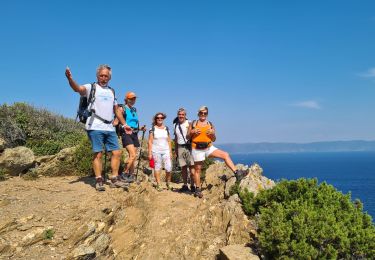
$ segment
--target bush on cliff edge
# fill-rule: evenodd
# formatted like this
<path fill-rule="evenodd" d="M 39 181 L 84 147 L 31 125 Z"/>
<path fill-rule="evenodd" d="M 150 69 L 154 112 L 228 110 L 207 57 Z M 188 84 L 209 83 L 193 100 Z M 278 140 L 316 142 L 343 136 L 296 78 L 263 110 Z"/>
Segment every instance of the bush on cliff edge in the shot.
<path fill-rule="evenodd" d="M 361 201 L 352 202 L 350 194 L 345 195 L 338 191 L 331 185 L 324 183 L 318 184 L 317 179 L 299 179 L 290 181 L 284 180 L 279 183 L 272 189 L 262 191 L 254 198 L 253 194 L 246 190 L 237 191 L 243 202 L 244 211 L 250 215 L 258 214 L 258 225 L 259 243 L 261 254 L 271 259 L 375 259 L 375 227 L 369 214 L 363 212 Z"/>
<path fill-rule="evenodd" d="M 15 103 L 11 106 L 6 104 L 0 105 L 0 134 L 5 140 L 9 148 L 21 145 L 31 148 L 36 155 L 48 155 L 55 154 L 64 148 L 75 146 L 82 138 L 85 135 L 83 126 L 73 120 L 50 112 L 44 109 L 39 109 L 25 103 Z"/>

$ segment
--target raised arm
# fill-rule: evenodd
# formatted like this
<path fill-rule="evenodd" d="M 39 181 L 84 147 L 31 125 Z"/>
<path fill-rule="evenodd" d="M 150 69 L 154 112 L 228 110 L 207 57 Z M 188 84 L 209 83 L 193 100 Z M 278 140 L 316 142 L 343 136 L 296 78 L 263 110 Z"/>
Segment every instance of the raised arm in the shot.
<path fill-rule="evenodd" d="M 78 85 L 73 79 L 72 76 L 72 74 L 69 68 L 67 66 L 65 73 L 66 76 L 68 80 L 69 84 L 74 91 L 80 93 L 82 95 L 84 95 L 86 92 L 86 88 L 83 86 Z"/>

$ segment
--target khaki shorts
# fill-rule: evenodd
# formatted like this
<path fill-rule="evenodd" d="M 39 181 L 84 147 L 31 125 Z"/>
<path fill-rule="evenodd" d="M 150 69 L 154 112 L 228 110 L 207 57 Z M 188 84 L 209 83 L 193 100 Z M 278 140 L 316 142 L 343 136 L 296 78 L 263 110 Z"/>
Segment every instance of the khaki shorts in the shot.
<path fill-rule="evenodd" d="M 193 166 L 194 164 L 194 160 L 190 150 L 183 146 L 178 145 L 178 162 L 180 167 L 189 166 Z"/>

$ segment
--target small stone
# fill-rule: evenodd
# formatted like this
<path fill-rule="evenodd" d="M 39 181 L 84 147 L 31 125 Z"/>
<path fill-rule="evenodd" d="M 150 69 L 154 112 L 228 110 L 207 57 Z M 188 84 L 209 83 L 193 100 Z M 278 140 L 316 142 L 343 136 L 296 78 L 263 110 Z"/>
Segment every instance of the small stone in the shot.
<path fill-rule="evenodd" d="M 62 238 L 64 239 L 62 240 L 68 240 L 69 237 L 66 235 L 65 234 Z"/>

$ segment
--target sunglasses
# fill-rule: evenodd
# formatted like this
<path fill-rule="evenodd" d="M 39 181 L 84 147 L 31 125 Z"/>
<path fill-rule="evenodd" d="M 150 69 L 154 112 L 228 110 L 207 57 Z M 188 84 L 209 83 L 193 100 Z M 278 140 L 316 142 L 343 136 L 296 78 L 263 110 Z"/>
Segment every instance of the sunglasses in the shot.
<path fill-rule="evenodd" d="M 164 119 L 164 117 L 156 117 L 156 119 Z"/>
<path fill-rule="evenodd" d="M 207 112 L 199 112 L 199 115 L 207 115 L 209 113 Z"/>

